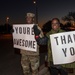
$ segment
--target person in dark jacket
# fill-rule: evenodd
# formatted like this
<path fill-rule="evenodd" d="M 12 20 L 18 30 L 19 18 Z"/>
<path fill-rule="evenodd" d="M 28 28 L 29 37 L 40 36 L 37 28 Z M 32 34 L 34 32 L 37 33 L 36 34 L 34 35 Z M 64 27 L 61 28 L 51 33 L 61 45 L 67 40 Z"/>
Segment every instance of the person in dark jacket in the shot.
<path fill-rule="evenodd" d="M 49 36 L 52 34 L 64 32 L 65 31 L 61 29 L 60 26 L 60 22 L 58 18 L 53 18 L 51 22 L 51 27 L 52 27 L 51 31 L 50 31 L 45 35 L 47 36 L 45 36 L 41 38 L 40 39 L 39 33 L 40 35 L 40 32 L 36 26 L 34 25 L 33 27 L 35 35 L 35 38 L 38 44 L 41 45 L 46 45 L 47 43 L 48 47 L 48 64 L 49 70 L 51 74 L 52 75 L 59 75 L 57 74 L 64 75 L 68 75 L 68 73 L 65 68 L 61 65 L 55 65 L 53 64 L 52 53 L 50 42 Z"/>

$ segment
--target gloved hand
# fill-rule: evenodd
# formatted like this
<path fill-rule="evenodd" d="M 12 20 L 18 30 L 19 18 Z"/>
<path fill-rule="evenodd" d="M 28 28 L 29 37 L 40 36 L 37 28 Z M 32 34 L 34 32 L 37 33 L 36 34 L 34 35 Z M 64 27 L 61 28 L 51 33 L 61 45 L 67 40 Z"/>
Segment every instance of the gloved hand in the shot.
<path fill-rule="evenodd" d="M 13 33 L 14 31 L 14 29 L 11 29 L 10 32 Z"/>
<path fill-rule="evenodd" d="M 36 36 L 40 34 L 40 30 L 36 27 L 38 26 L 36 25 L 33 26 L 34 32 L 34 33 Z"/>

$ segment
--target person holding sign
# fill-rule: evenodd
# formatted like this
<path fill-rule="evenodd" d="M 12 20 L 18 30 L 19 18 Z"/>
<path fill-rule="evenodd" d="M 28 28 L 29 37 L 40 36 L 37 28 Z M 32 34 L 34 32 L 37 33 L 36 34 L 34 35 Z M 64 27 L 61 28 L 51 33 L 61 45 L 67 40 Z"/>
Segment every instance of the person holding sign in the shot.
<path fill-rule="evenodd" d="M 39 62 L 39 47 L 38 45 L 36 52 L 29 50 L 22 50 L 20 51 L 22 56 L 21 58 L 21 62 L 23 70 L 24 75 L 40 75 L 38 74 Z M 33 24 L 34 24 L 34 20 L 35 14 L 31 13 L 27 13 L 26 18 L 26 24 L 30 24 L 28 25 Z M 41 28 L 36 25 L 40 31 L 41 33 L 39 35 L 41 38 L 43 35 L 43 34 L 41 30 Z"/>
<path fill-rule="evenodd" d="M 61 33 L 61 32 L 64 32 L 65 31 L 60 28 L 60 22 L 58 18 L 54 18 L 52 19 L 51 26 L 52 27 L 51 31 L 48 32 L 48 33 L 46 34 L 46 36 L 43 37 L 43 38 L 40 38 L 39 33 L 40 32 L 36 26 L 33 26 L 34 32 L 35 33 L 35 38 L 38 44 L 40 45 L 45 45 L 48 44 L 48 67 L 49 67 L 49 71 L 50 71 L 51 75 L 58 75 L 59 73 L 60 75 L 68 75 L 68 73 L 67 70 L 64 67 L 69 67 L 64 65 L 55 65 L 53 64 L 53 59 L 52 58 L 51 44 L 50 44 L 50 39 L 49 39 L 51 34 L 55 34 L 55 33 Z M 62 60 L 62 58 L 61 59 Z M 64 67 L 63 66 L 64 66 Z M 70 66 L 69 66 L 70 67 Z"/>

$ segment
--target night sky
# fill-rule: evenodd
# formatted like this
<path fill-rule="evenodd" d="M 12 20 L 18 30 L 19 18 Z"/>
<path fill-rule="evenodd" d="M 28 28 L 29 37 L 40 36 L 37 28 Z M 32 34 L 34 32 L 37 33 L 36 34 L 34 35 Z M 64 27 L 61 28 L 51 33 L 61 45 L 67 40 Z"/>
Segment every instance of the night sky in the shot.
<path fill-rule="evenodd" d="M 33 0 L 0 0 L 0 24 L 4 24 L 7 16 L 9 16 L 10 20 L 9 18 L 9 23 L 13 24 L 16 23 L 25 23 L 25 15 L 27 12 L 31 12 L 35 13 L 35 5 L 33 4 Z M 38 12 L 38 20 L 39 24 L 43 25 L 43 24 L 49 20 L 50 20 L 55 17 L 58 17 L 60 19 L 64 16 L 68 14 L 68 13 L 72 11 L 72 12 L 75 11 L 75 0 L 37 0 Z"/>

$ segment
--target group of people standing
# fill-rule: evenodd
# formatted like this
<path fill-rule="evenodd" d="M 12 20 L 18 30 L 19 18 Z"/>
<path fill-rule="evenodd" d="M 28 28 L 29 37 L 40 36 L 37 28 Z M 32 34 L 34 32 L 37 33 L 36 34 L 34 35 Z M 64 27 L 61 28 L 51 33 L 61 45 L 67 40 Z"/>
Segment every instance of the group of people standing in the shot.
<path fill-rule="evenodd" d="M 40 27 L 36 25 L 35 26 L 35 21 L 34 23 L 35 19 L 34 21 L 35 14 L 31 13 L 27 13 L 26 16 L 26 24 L 34 24 L 33 29 L 34 29 L 35 38 L 37 42 L 38 46 L 37 48 L 37 52 L 30 51 L 24 50 L 20 50 L 22 56 L 21 57 L 21 63 L 23 70 L 24 75 L 39 75 L 39 63 L 40 59 L 39 54 L 39 45 L 47 45 L 48 47 L 48 62 L 47 60 L 48 64 L 48 68 L 50 72 L 50 75 L 59 75 L 57 74 L 64 75 L 68 75 L 68 73 L 66 69 L 67 68 L 75 68 L 75 63 L 66 64 L 62 65 L 54 65 L 53 63 L 52 54 L 51 45 L 49 37 L 49 35 L 56 33 L 60 33 L 65 31 L 61 29 L 60 26 L 60 22 L 58 18 L 53 18 L 51 21 L 51 27 L 52 27 L 51 31 L 49 31 L 44 37 L 44 35 Z"/>

